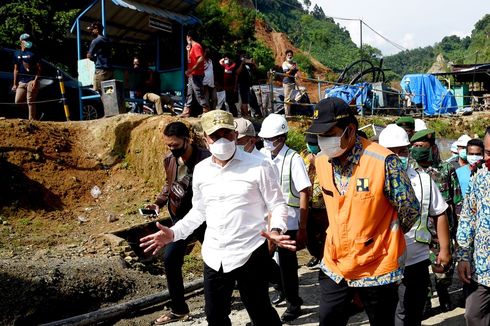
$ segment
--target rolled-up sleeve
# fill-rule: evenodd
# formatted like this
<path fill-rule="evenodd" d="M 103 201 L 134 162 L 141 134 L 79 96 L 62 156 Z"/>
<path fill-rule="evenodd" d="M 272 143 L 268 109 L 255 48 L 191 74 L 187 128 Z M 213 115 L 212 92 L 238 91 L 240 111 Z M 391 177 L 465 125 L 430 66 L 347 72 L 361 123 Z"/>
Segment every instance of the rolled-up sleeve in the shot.
<path fill-rule="evenodd" d="M 399 159 L 396 155 L 389 155 L 385 161 L 385 194 L 393 206 L 397 209 L 401 230 L 405 233 L 409 231 L 416 221 L 419 215 L 420 209 L 420 205 L 412 187 L 410 180 Z"/>

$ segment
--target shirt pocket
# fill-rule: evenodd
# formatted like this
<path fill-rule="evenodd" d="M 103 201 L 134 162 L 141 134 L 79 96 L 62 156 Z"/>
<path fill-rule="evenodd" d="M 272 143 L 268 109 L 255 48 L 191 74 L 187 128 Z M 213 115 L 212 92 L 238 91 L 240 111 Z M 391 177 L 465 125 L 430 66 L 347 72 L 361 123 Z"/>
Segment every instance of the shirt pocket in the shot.
<path fill-rule="evenodd" d="M 387 255 L 387 250 L 385 244 L 381 235 L 369 237 L 359 237 L 354 240 L 354 258 L 359 266 L 367 265 L 377 260 L 381 257 Z"/>

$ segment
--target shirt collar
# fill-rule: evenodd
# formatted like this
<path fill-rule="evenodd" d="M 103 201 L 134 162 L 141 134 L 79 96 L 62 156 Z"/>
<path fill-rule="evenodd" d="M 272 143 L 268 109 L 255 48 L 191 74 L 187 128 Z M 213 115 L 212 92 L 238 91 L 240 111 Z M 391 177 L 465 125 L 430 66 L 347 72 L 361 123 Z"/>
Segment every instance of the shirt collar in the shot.
<path fill-rule="evenodd" d="M 222 166 L 214 162 L 214 157 L 211 155 L 210 159 L 211 157 L 210 163 L 213 165 L 219 166 L 220 168 L 224 168 L 231 164 L 234 160 L 243 161 L 245 158 L 245 152 L 236 147 L 235 152 L 232 158 L 223 166 Z"/>
<path fill-rule="evenodd" d="M 284 157 L 286 153 L 289 148 L 285 143 L 279 152 L 276 157 Z"/>

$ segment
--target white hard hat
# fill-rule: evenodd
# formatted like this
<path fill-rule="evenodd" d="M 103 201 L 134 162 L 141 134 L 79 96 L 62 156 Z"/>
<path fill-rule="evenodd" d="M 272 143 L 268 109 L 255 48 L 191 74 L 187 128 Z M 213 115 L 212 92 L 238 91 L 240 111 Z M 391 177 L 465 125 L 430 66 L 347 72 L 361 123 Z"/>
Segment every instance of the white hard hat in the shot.
<path fill-rule="evenodd" d="M 410 78 L 408 76 L 405 80 L 405 82 L 410 82 Z"/>
<path fill-rule="evenodd" d="M 461 136 L 460 136 L 456 142 L 456 146 L 461 147 L 466 147 L 469 140 L 471 140 L 471 137 L 465 134 Z"/>
<path fill-rule="evenodd" d="M 415 119 L 415 126 L 414 131 L 416 132 L 422 130 L 428 129 L 426 123 L 421 119 Z"/>
<path fill-rule="evenodd" d="M 289 129 L 287 122 L 284 116 L 279 114 L 273 114 L 275 113 L 269 115 L 263 120 L 260 132 L 259 132 L 258 136 L 262 138 L 272 138 L 279 135 L 287 133 Z"/>
<path fill-rule="evenodd" d="M 386 148 L 392 148 L 397 147 L 408 146 L 410 143 L 408 135 L 404 129 L 395 124 L 390 124 L 380 132 L 378 141 L 380 145 Z"/>
<path fill-rule="evenodd" d="M 450 150 L 452 153 L 457 154 L 458 154 L 458 152 L 457 141 L 454 141 L 451 145 Z"/>

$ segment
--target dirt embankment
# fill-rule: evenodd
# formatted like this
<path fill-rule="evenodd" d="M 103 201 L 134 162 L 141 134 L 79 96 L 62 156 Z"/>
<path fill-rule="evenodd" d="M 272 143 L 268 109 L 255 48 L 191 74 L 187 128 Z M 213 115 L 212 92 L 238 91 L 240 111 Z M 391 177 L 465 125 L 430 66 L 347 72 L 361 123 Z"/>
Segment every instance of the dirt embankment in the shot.
<path fill-rule="evenodd" d="M 274 54 L 275 64 L 278 70 L 282 65 L 285 59 L 285 51 L 289 49 L 296 53 L 300 53 L 308 57 L 314 69 L 313 74 L 314 78 L 319 77 L 322 79 L 326 73 L 332 73 L 331 69 L 325 66 L 309 54 L 295 47 L 288 38 L 286 34 L 275 31 L 262 20 L 257 19 L 255 23 L 255 35 L 257 39 L 262 41 L 264 44 L 268 45 Z M 316 83 L 304 80 L 298 80 L 299 83 L 306 88 L 311 100 L 314 102 L 318 102 L 318 87 Z"/>
<path fill-rule="evenodd" d="M 134 263 L 125 248 L 114 247 L 102 234 L 145 222 L 136 210 L 154 199 L 164 180 L 162 157 L 167 150 L 161 136 L 164 126 L 173 118 L 129 115 L 121 115 L 116 117 L 86 122 L 31 122 L 24 120 L 0 120 L 0 247 L 0 324 L 37 324 L 96 309 L 111 302 L 154 293 L 166 287 L 162 278 L 141 272 L 145 267 Z M 90 193 L 97 185 L 101 194 L 94 196 Z M 137 266 L 140 270 L 130 269 L 128 265 Z M 164 270 L 156 270 L 156 274 L 162 274 Z"/>

